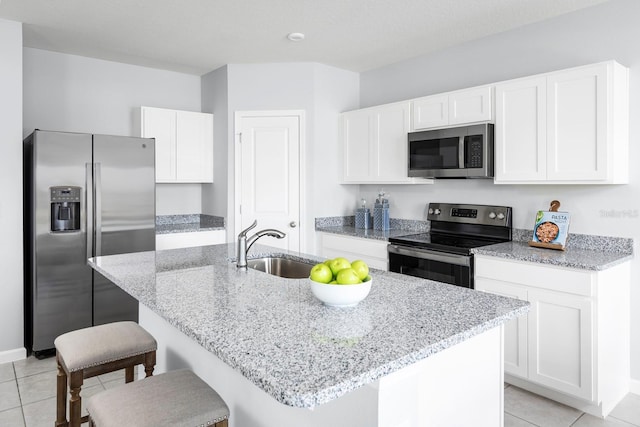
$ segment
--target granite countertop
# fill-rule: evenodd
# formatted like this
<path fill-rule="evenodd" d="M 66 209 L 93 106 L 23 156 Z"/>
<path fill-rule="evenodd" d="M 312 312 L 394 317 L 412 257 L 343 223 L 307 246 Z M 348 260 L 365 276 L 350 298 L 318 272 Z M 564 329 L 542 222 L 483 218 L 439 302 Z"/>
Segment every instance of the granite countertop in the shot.
<path fill-rule="evenodd" d="M 162 215 L 156 217 L 156 234 L 167 234 L 191 232 L 211 231 L 218 230 L 225 230 L 225 223 L 224 218 L 205 214 L 191 214 L 187 215 Z"/>
<path fill-rule="evenodd" d="M 240 271 L 230 261 L 235 257 L 233 244 L 220 245 L 90 258 L 91 266 L 248 379 L 279 402 L 293 407 L 314 408 L 391 373 L 497 326 L 529 310 L 527 302 L 398 274 L 372 270 L 373 286 L 369 296 L 357 306 L 345 309 L 325 306 L 313 296 L 307 279 L 283 279 L 254 270 Z M 249 258 L 277 254 L 294 259 L 321 260 L 315 257 L 255 244 Z"/>
<path fill-rule="evenodd" d="M 473 253 L 501 258 L 573 268 L 598 271 L 609 268 L 633 258 L 633 239 L 628 238 L 578 234 L 569 234 L 564 251 L 533 247 L 528 246 L 528 241 L 532 238 L 533 230 L 513 229 L 513 242 L 504 243 L 472 249 Z"/>

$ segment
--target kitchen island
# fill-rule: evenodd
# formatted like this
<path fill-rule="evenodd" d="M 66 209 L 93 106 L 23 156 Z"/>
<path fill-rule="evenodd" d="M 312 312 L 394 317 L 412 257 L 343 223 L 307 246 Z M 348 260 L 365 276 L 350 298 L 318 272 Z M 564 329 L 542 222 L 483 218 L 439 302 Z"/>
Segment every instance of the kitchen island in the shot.
<path fill-rule="evenodd" d="M 355 308 L 341 309 L 325 306 L 313 296 L 307 280 L 284 279 L 253 270 L 239 271 L 231 261 L 235 256 L 233 244 L 99 257 L 90 260 L 90 265 L 137 299 L 140 304 L 140 323 L 154 335 L 159 343 L 157 373 L 188 366 L 218 391 L 231 409 L 230 426 L 386 426 L 453 425 L 502 426 L 503 374 L 502 324 L 528 311 L 529 303 L 431 281 L 374 270 L 371 294 Z M 249 257 L 272 254 L 318 261 L 314 257 L 254 244 Z"/>

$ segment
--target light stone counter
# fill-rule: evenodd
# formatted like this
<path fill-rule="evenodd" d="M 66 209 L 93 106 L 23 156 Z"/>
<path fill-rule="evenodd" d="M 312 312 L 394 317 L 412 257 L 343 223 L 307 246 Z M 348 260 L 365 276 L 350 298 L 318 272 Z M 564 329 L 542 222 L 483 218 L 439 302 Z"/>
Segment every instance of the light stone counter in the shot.
<path fill-rule="evenodd" d="M 156 217 L 156 234 L 170 234 L 181 233 L 202 232 L 220 230 L 225 230 L 225 223 L 224 218 L 205 214 L 192 214 L 188 215 L 160 215 Z"/>
<path fill-rule="evenodd" d="M 607 269 L 633 258 L 633 239 L 579 235 L 574 235 L 564 251 L 527 246 L 527 241 L 514 241 L 472 249 L 472 253 L 501 258 L 578 269 L 599 271 Z"/>
<path fill-rule="evenodd" d="M 100 257 L 90 260 L 91 266 L 248 379 L 279 402 L 289 406 L 310 408 L 330 401 L 375 380 L 502 324 L 508 320 L 528 311 L 528 303 L 431 281 L 379 271 L 372 271 L 374 283 L 370 295 L 356 307 L 348 309 L 326 307 L 312 295 L 307 280 L 283 279 L 253 270 L 239 272 L 230 261 L 234 256 L 234 244 L 221 245 Z M 249 257 L 257 257 L 264 253 L 284 253 L 277 249 L 255 245 Z"/>

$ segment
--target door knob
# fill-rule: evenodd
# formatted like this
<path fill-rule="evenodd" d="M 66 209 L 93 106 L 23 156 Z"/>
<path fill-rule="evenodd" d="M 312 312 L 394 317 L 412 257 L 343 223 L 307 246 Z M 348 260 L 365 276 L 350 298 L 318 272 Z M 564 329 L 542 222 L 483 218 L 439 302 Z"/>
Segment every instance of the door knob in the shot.
<path fill-rule="evenodd" d="M 290 227 L 293 228 L 297 227 L 297 223 L 295 221 L 291 221 L 289 224 Z"/>

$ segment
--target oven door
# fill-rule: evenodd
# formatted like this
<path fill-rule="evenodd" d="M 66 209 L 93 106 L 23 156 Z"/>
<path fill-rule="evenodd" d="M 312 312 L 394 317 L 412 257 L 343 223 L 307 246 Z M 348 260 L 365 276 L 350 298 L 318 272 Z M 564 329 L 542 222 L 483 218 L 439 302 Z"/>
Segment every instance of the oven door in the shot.
<path fill-rule="evenodd" d="M 414 276 L 455 285 L 468 288 L 474 288 L 473 277 L 473 256 L 456 254 L 393 244 L 388 245 L 389 270 L 393 272 Z"/>

